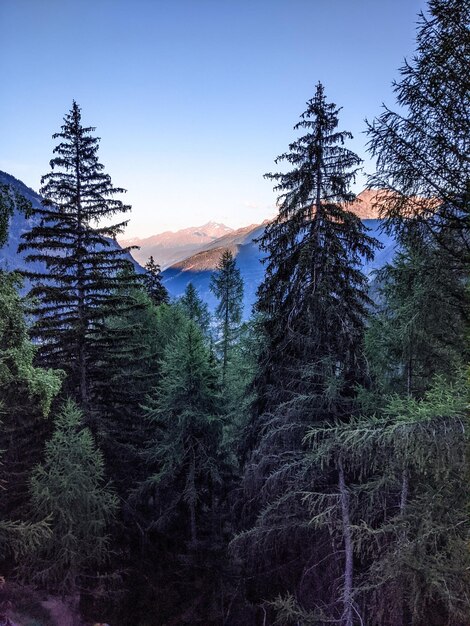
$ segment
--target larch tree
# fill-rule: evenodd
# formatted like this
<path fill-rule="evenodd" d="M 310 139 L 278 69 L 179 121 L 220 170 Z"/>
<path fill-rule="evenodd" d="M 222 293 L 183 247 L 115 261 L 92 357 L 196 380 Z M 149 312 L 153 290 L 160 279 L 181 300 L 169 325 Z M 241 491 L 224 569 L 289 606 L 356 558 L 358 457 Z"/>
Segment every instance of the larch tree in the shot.
<path fill-rule="evenodd" d="M 34 227 L 24 235 L 19 249 L 28 251 L 27 260 L 35 265 L 24 274 L 34 283 L 30 293 L 36 304 L 32 310 L 36 320 L 33 331 L 40 343 L 40 355 L 44 363 L 65 369 L 67 373 L 66 389 L 88 410 L 90 403 L 94 363 L 102 362 L 96 355 L 105 355 L 107 346 L 116 342 L 105 327 L 104 319 L 129 305 L 117 295 L 116 287 L 125 283 L 132 285 L 136 281 L 131 262 L 126 258 L 127 250 L 116 245 L 115 238 L 128 222 L 100 226 L 100 222 L 107 221 L 116 214 L 129 211 L 131 207 L 115 197 L 125 190 L 113 186 L 109 175 L 104 173 L 104 167 L 98 160 L 99 139 L 91 135 L 95 128 L 82 126 L 80 107 L 75 102 L 66 117 L 60 131 L 52 136 L 60 141 L 54 150 L 55 156 L 50 162 L 51 171 L 42 178 L 41 194 L 44 198 L 42 207 L 34 210 L 34 216 L 39 219 Z"/>
<path fill-rule="evenodd" d="M 218 300 L 215 314 L 218 325 L 220 350 L 222 357 L 222 380 L 224 386 L 226 382 L 227 370 L 231 350 L 237 337 L 242 317 L 243 299 L 243 282 L 240 271 L 230 250 L 223 250 L 215 272 L 211 277 L 210 288 Z"/>
<path fill-rule="evenodd" d="M 46 445 L 45 459 L 33 472 L 31 482 L 31 506 L 34 517 L 39 519 L 48 518 L 52 531 L 51 535 L 30 558 L 29 564 L 22 567 L 23 574 L 28 579 L 39 584 L 43 587 L 73 598 L 83 584 L 83 577 L 96 574 L 100 566 L 104 565 L 109 557 L 109 545 L 108 524 L 112 521 L 117 509 L 117 499 L 105 481 L 103 456 L 96 447 L 90 430 L 83 425 L 83 414 L 74 402 L 68 400 L 57 417 L 53 436 Z"/>
<path fill-rule="evenodd" d="M 379 198 L 383 214 L 397 233 L 406 232 L 416 219 L 425 226 L 439 245 L 450 253 L 462 268 L 470 263 L 470 241 L 468 235 L 468 224 L 470 217 L 470 91 L 468 77 L 468 66 L 470 62 L 470 0 L 430 0 L 427 14 L 421 14 L 417 35 L 417 46 L 415 56 L 401 68 L 401 78 L 394 85 L 398 107 L 395 111 L 385 106 L 382 114 L 368 126 L 370 152 L 376 160 L 376 170 L 370 179 L 370 185 L 385 191 Z"/>

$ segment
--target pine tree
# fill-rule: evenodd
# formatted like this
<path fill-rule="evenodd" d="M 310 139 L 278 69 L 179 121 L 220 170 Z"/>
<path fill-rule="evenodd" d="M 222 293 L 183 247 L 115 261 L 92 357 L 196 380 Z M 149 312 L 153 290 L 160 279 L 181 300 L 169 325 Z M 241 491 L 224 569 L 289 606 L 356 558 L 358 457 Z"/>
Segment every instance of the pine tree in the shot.
<path fill-rule="evenodd" d="M 145 266 L 146 272 L 144 280 L 144 284 L 147 292 L 150 296 L 155 305 L 169 302 L 169 296 L 167 291 L 162 282 L 162 275 L 160 267 L 154 260 L 153 256 L 150 256 Z"/>
<path fill-rule="evenodd" d="M 265 316 L 264 327 L 268 339 L 266 360 L 262 367 L 264 404 L 274 406 L 307 389 L 310 396 L 322 396 L 330 384 L 343 394 L 351 394 L 363 368 L 360 353 L 366 308 L 369 304 L 366 279 L 361 270 L 362 259 L 372 259 L 375 242 L 367 233 L 360 219 L 348 209 L 355 196 L 349 189 L 361 161 L 354 153 L 342 146 L 351 133 L 337 131 L 339 110 L 325 99 L 323 86 L 319 83 L 314 97 L 307 103 L 308 107 L 295 129 L 305 129 L 307 133 L 291 144 L 288 152 L 277 158 L 275 162 L 286 161 L 295 167 L 285 174 L 267 174 L 266 177 L 277 182 L 275 190 L 280 192 L 278 217 L 268 225 L 259 245 L 268 254 L 265 280 L 260 287 L 257 308 Z M 293 379 L 297 361 L 303 371 L 309 365 L 311 373 Z"/>
<path fill-rule="evenodd" d="M 105 331 L 103 318 L 124 308 L 128 304 L 113 296 L 118 285 L 135 283 L 131 262 L 126 258 L 126 250 L 120 249 L 113 240 L 122 230 L 127 222 L 99 227 L 100 220 L 107 220 L 118 212 L 126 212 L 131 208 L 114 197 L 125 190 L 113 186 L 97 156 L 99 139 L 92 136 L 94 128 L 82 126 L 80 107 L 74 102 L 71 111 L 66 115 L 60 132 L 52 136 L 61 141 L 54 150 L 55 156 L 51 161 L 51 172 L 42 178 L 43 207 L 33 210 L 40 222 L 22 236 L 24 240 L 19 249 L 28 251 L 27 261 L 45 264 L 45 269 L 33 269 L 24 273 L 34 284 L 29 295 L 38 303 L 33 309 L 36 320 L 33 333 L 40 341 L 40 355 L 45 363 L 65 369 L 67 373 L 66 389 L 88 409 L 90 402 L 93 364 L 106 353 L 106 348 L 115 341 Z"/>
<path fill-rule="evenodd" d="M 187 318 L 195 323 L 200 329 L 205 337 L 210 339 L 211 333 L 211 316 L 207 305 L 200 297 L 197 290 L 191 282 L 189 282 L 186 288 L 183 296 L 179 299 L 179 303 L 182 307 L 183 311 Z"/>
<path fill-rule="evenodd" d="M 219 300 L 215 313 L 219 328 L 219 341 L 221 345 L 222 361 L 222 379 L 224 386 L 226 381 L 228 363 L 230 355 L 230 351 L 236 339 L 241 321 L 243 302 L 243 281 L 240 273 L 232 254 L 229 250 L 224 250 L 219 260 L 215 274 L 211 275 L 210 289 Z"/>
<path fill-rule="evenodd" d="M 288 173 L 266 175 L 277 182 L 275 189 L 281 192 L 279 215 L 267 228 L 259 244 L 268 255 L 266 277 L 259 290 L 258 310 L 265 339 L 255 388 L 258 394 L 249 437 L 254 448 L 245 469 L 244 488 L 244 506 L 247 528 L 234 542 L 234 547 L 258 585 L 251 584 L 254 599 L 273 597 L 276 593 L 291 590 L 307 603 L 315 584 L 315 595 L 331 598 L 334 593 L 331 581 L 342 576 L 327 533 L 313 535 L 299 491 L 312 480 L 311 471 L 305 468 L 305 451 L 302 440 L 308 426 L 328 418 L 347 419 L 355 409 L 356 386 L 365 380 L 365 360 L 363 354 L 363 338 L 368 304 L 367 281 L 361 270 L 363 259 L 371 259 L 376 241 L 368 236 L 361 220 L 348 209 L 355 196 L 349 189 L 361 160 L 343 145 L 351 134 L 338 131 L 338 108 L 326 101 L 322 84 L 318 84 L 316 92 L 296 128 L 308 132 L 290 145 L 289 151 L 276 159 L 294 165 Z M 323 558 L 325 576 L 315 579 L 313 563 Z M 350 606 L 348 602 L 343 624 L 349 623 Z M 339 480 L 326 475 L 325 480 Z"/>
<path fill-rule="evenodd" d="M 468 237 L 468 225 L 470 209 L 470 165 L 468 156 L 470 147 L 470 94 L 467 69 L 470 61 L 470 0 L 429 0 L 429 15 L 420 14 L 416 55 L 401 68 L 401 80 L 393 84 L 399 109 L 395 111 L 385 106 L 381 115 L 368 126 L 370 152 L 376 159 L 376 172 L 370 177 L 370 185 L 386 191 L 382 196 L 381 205 L 390 226 L 398 232 L 407 231 L 414 218 L 422 222 L 438 244 L 454 256 L 454 260 L 464 269 L 470 261 L 470 241 Z"/>
<path fill-rule="evenodd" d="M 217 520 L 220 513 L 220 493 L 224 464 L 220 454 L 223 421 L 220 412 L 216 373 L 211 363 L 209 348 L 198 326 L 192 321 L 186 321 L 166 348 L 162 362 L 161 381 L 147 403 L 147 416 L 153 428 L 143 455 L 147 470 L 147 477 L 140 486 L 139 495 L 148 522 L 146 531 L 149 544 L 145 552 L 147 558 L 152 552 L 159 563 L 153 568 L 161 595 L 159 602 L 162 621 L 167 610 L 174 620 L 196 623 L 215 623 L 211 617 L 213 599 L 220 584 L 217 575 L 221 548 L 219 527 Z M 168 605 L 168 597 L 173 597 L 173 604 Z"/>

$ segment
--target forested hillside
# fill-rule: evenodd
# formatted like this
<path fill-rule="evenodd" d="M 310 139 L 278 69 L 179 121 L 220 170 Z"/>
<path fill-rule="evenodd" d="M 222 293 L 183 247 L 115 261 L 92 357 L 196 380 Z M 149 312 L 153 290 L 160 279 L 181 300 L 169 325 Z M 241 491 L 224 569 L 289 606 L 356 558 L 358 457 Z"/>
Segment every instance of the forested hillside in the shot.
<path fill-rule="evenodd" d="M 470 0 L 430 0 L 427 13 L 419 18 L 415 55 L 402 66 L 395 88 L 396 101 L 367 123 L 368 145 L 377 167 L 368 182 L 380 220 L 363 220 L 354 207 L 353 185 L 362 161 L 350 148 L 351 134 L 343 128 L 340 106 L 330 101 L 327 87 L 318 81 L 294 128 L 296 137 L 276 160 L 275 171 L 266 174 L 278 194 L 278 216 L 257 231 L 256 250 L 264 268 L 255 285 L 243 269 L 243 251 L 222 248 L 205 286 L 213 299 L 211 310 L 192 281 L 186 281 L 177 297 L 170 297 L 158 261 L 150 257 L 143 272 L 137 272 L 128 250 L 116 244 L 132 212 L 101 162 L 95 128 L 83 126 L 81 108 L 75 101 L 54 136 L 55 148 L 38 195 L 5 175 L 0 180 L 0 246 L 15 244 L 25 263 L 16 271 L 5 265 L 0 271 L 1 518 L 0 623 L 9 616 L 20 626 L 64 624 L 57 607 L 78 625 L 143 626 L 470 626 L 469 475 L 468 455 L 470 203 L 469 118 Z M 243 310 L 247 292 L 255 305 L 249 318 Z M 10 229 L 22 234 L 15 243 L 8 235 Z"/>

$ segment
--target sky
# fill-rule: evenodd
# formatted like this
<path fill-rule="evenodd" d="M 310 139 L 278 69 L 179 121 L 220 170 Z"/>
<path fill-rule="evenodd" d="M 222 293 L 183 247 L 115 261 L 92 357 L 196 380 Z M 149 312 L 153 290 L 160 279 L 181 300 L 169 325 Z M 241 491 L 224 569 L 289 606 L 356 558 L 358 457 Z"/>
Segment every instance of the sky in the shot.
<path fill-rule="evenodd" d="M 426 8 L 426 0 L 0 0 L 0 73 L 2 80 L 0 103 L 0 167 L 38 191 L 42 174 L 47 174 L 55 143 L 51 134 L 57 132 L 74 99 L 81 105 L 83 124 L 96 127 L 96 136 L 101 137 L 99 157 L 115 185 L 127 189 L 125 200 L 133 206 L 126 237 L 146 237 L 159 232 L 217 221 L 235 228 L 259 222 L 274 215 L 276 198 L 271 181 L 263 179 L 263 173 L 283 170 L 273 162 L 299 134 L 292 130 L 319 80 L 324 84 L 327 99 L 341 106 L 340 130 L 350 130 L 355 137 L 348 146 L 365 159 L 365 172 L 374 168 L 366 151 L 365 120 L 380 114 L 382 103 L 394 106 L 392 81 L 399 78 L 398 68 L 414 54 L 417 14 Z M 364 176 L 356 184 L 357 193 L 364 186 Z"/>

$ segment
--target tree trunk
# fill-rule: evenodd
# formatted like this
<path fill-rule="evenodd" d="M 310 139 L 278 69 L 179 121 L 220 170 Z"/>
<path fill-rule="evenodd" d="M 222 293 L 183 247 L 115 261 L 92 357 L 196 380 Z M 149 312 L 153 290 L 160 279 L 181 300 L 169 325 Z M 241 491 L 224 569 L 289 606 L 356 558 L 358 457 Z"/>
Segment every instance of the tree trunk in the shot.
<path fill-rule="evenodd" d="M 353 606 L 352 602 L 353 578 L 353 547 L 351 526 L 350 517 L 350 500 L 345 481 L 342 462 L 340 459 L 339 464 L 339 486 L 341 506 L 345 557 L 344 572 L 343 605 L 342 626 L 353 626 Z"/>

